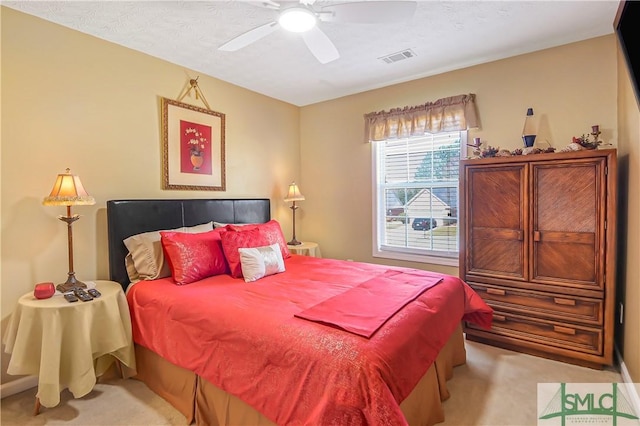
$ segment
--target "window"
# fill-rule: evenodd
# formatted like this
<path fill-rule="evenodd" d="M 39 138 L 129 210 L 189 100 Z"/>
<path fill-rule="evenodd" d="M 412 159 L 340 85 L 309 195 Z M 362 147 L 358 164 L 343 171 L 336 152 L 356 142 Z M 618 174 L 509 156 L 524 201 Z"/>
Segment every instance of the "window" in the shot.
<path fill-rule="evenodd" d="M 466 145 L 467 131 L 454 131 L 373 142 L 374 182 L 374 256 L 455 266 L 458 266 L 458 227 L 457 218 L 458 204 L 459 162 Z"/>

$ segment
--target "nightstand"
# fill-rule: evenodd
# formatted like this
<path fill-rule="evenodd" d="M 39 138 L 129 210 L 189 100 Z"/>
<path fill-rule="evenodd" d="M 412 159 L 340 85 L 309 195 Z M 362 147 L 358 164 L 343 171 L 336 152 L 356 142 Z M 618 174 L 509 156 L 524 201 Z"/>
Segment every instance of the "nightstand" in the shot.
<path fill-rule="evenodd" d="M 123 377 L 135 376 L 135 359 L 128 305 L 121 285 L 111 281 L 95 281 L 95 286 L 102 295 L 90 301 L 68 303 L 59 292 L 49 299 L 36 299 L 31 291 L 21 297 L 11 317 L 4 339 L 5 351 L 12 355 L 6 373 L 13 375 L 38 375 L 38 386 L 34 414 L 38 415 L 40 406 L 53 407 L 59 404 L 61 391 L 67 387 L 75 398 L 83 397 L 93 390 L 97 377 L 105 373 L 114 361 L 118 361 Z"/>
<path fill-rule="evenodd" d="M 312 242 L 303 242 L 298 245 L 288 245 L 288 248 L 291 253 L 319 258 L 322 257 L 318 243 Z"/>

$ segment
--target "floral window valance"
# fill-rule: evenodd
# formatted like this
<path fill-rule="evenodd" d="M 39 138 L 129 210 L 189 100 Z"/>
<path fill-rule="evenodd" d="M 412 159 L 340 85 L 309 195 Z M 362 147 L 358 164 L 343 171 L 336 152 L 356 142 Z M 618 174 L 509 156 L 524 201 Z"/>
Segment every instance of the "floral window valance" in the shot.
<path fill-rule="evenodd" d="M 368 142 L 427 134 L 468 129 L 478 127 L 477 113 L 475 103 L 475 94 L 467 94 L 442 99 L 416 106 L 393 109 L 389 111 L 376 112 L 365 114 L 365 137 Z"/>

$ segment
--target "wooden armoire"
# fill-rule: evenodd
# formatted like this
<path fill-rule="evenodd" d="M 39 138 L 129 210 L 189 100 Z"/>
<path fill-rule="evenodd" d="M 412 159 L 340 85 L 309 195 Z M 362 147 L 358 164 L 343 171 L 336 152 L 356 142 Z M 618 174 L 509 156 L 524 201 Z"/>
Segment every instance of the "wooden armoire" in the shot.
<path fill-rule="evenodd" d="M 613 364 L 614 343 L 616 214 L 617 192 L 617 157 L 614 148 L 563 153 L 539 154 L 463 160 L 460 167 L 460 276 L 495 310 L 492 330 L 481 329 L 469 323 L 465 325 L 466 339 L 567 362 L 598 368 Z"/>

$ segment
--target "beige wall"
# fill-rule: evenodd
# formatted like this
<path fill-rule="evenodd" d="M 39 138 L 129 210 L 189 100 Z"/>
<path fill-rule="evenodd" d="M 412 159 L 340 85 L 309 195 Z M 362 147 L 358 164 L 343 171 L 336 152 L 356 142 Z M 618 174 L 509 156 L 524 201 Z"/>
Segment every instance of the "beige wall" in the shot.
<path fill-rule="evenodd" d="M 485 64 L 308 106 L 301 109 L 301 185 L 306 197 L 301 209 L 303 217 L 301 236 L 321 243 L 323 254 L 333 257 L 377 262 L 386 261 L 372 258 L 372 197 L 371 146 L 363 141 L 364 113 L 415 105 L 445 97 L 468 93 L 476 93 L 481 128 L 470 131 L 470 137 L 480 137 L 492 146 L 512 149 L 522 146 L 521 134 L 527 108 L 532 106 L 540 125 L 537 142 L 543 145 L 545 140 L 558 149 L 570 143 L 572 137 L 590 132 L 592 124 L 599 124 L 605 139 L 615 144 L 617 139 L 616 102 L 616 68 L 615 37 L 607 36 L 587 41 Z M 585 58 L 598 57 L 598 67 L 586 66 Z M 456 268 L 442 268 L 456 274 Z M 424 267 L 420 263 L 406 265 Z"/>
<path fill-rule="evenodd" d="M 538 135 L 558 149 L 599 123 L 605 138 L 629 155 L 629 219 L 626 264 L 628 306 L 626 312 L 624 355 L 636 382 L 640 381 L 638 269 L 638 198 L 639 170 L 638 113 L 629 106 L 625 117 L 618 117 L 618 76 L 615 39 L 613 35 L 482 65 L 301 108 L 286 104 L 200 74 L 199 83 L 212 108 L 227 115 L 227 192 L 165 191 L 161 190 L 159 96 L 177 98 L 187 80 L 197 73 L 2 7 L 2 150 L 0 154 L 2 225 L 1 315 L 4 326 L 19 295 L 31 290 L 35 281 L 60 280 L 66 275 L 66 233 L 63 224 L 54 218 L 63 211 L 39 204 L 51 188 L 56 174 L 68 166 L 79 175 L 98 204 L 74 209 L 84 217 L 74 225 L 76 271 L 82 279 L 107 278 L 105 200 L 117 198 L 242 197 L 271 197 L 273 216 L 281 221 L 286 235 L 290 234 L 290 211 L 281 200 L 288 183 L 296 178 L 306 198 L 298 211 L 298 239 L 319 241 L 324 256 L 382 263 L 371 256 L 371 146 L 363 142 L 363 114 L 465 93 L 476 93 L 482 128 L 471 132 L 492 145 L 511 149 L 521 146 L 520 134 L 527 106 L 533 107 L 542 124 Z M 389 262 L 457 274 L 457 269 L 413 263 Z"/>
<path fill-rule="evenodd" d="M 2 80 L 1 201 L 2 209 L 1 310 L 3 330 L 18 298 L 40 281 L 64 282 L 67 271 L 67 226 L 55 217 L 64 213 L 64 207 L 42 207 L 41 202 L 52 188 L 56 175 L 67 167 L 80 176 L 85 187 L 96 200 L 96 205 L 74 208 L 83 217 L 74 224 L 74 265 L 78 278 L 86 280 L 108 278 L 108 265 L 105 202 L 110 199 L 139 198 L 235 198 L 264 197 L 272 199 L 272 216 L 281 220 L 285 233 L 290 234 L 290 210 L 282 200 L 289 183 L 299 177 L 299 108 L 157 59 L 6 8 L 2 8 Z M 178 98 L 188 80 L 199 75 L 200 87 L 212 109 L 226 114 L 226 162 L 227 188 L 225 192 L 201 191 L 167 191 L 161 189 L 161 149 L 159 97 Z M 202 107 L 201 102 L 192 98 L 184 101 Z M 8 356 L 3 356 L 3 375 Z"/>
<path fill-rule="evenodd" d="M 618 97 L 617 101 L 619 137 L 619 150 L 618 155 L 621 186 L 620 191 L 621 218 L 619 253 L 620 259 L 619 272 L 621 285 L 618 292 L 621 300 L 625 300 L 624 323 L 618 330 L 618 344 L 622 351 L 625 363 L 634 382 L 640 382 L 640 261 L 640 191 L 640 133 L 640 102 L 634 95 L 624 57 L 618 53 Z"/>
<path fill-rule="evenodd" d="M 300 234 L 304 239 L 318 241 L 325 256 L 432 269 L 457 274 L 457 269 L 409 262 L 397 262 L 372 257 L 372 209 L 371 146 L 363 142 L 363 114 L 408 105 L 415 105 L 445 97 L 468 93 L 476 93 L 481 128 L 470 132 L 470 137 L 480 137 L 492 146 L 513 149 L 522 146 L 520 137 L 527 107 L 533 107 L 540 124 L 537 140 L 544 146 L 545 140 L 558 150 L 570 143 L 572 137 L 589 133 L 593 124 L 600 124 L 603 139 L 628 151 L 629 174 L 628 199 L 629 233 L 619 234 L 627 243 L 628 254 L 621 260 L 628 279 L 621 285 L 627 289 L 626 314 L 624 332 L 624 358 L 635 381 L 640 381 L 640 355 L 638 349 L 640 342 L 640 313 L 638 289 L 638 265 L 640 236 L 638 232 L 639 143 L 637 110 L 629 107 L 624 139 L 618 135 L 617 91 L 618 71 L 615 35 L 610 35 L 481 65 L 308 106 L 301 109 L 301 186 L 307 199 L 301 204 L 302 228 Z"/>

